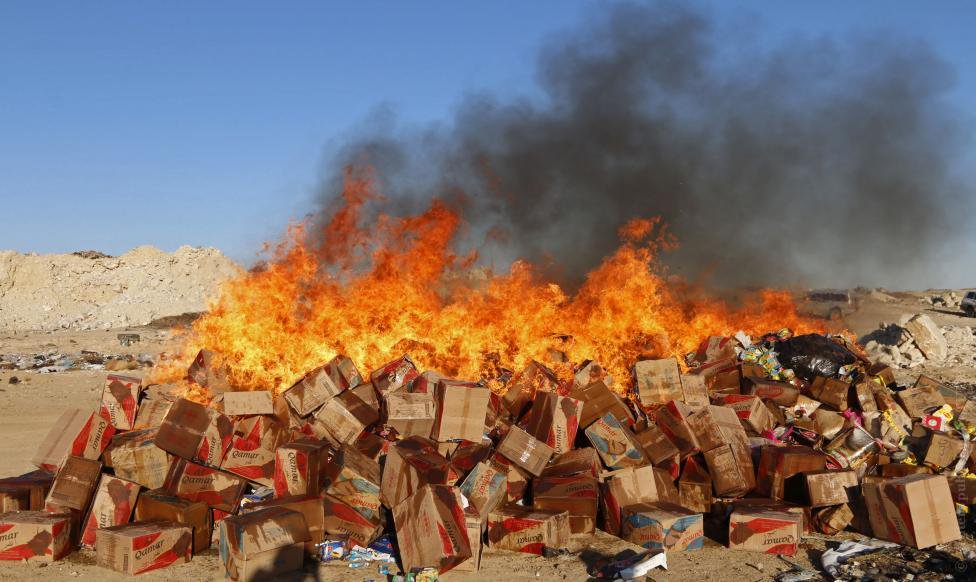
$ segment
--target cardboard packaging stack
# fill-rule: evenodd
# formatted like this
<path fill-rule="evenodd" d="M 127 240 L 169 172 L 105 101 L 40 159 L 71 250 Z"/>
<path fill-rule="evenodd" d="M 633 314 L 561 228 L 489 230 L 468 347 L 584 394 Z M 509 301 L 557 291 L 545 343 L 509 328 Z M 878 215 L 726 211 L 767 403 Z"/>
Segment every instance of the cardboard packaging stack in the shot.
<path fill-rule="evenodd" d="M 281 393 L 236 393 L 216 352 L 200 352 L 187 374 L 195 393 L 211 392 L 207 405 L 180 397 L 179 387 L 143 386 L 138 379 L 109 375 L 98 410 L 68 410 L 38 447 L 35 472 L 0 480 L 0 559 L 56 561 L 80 545 L 93 546 L 100 566 L 131 574 L 182 563 L 210 547 L 215 527 L 225 574 L 234 581 L 283 574 L 358 547 L 397 547 L 404 572 L 478 570 L 484 547 L 539 554 L 568 547 L 571 536 L 603 530 L 657 552 L 697 550 L 707 543 L 721 543 L 732 549 L 791 555 L 800 550 L 805 532 L 833 534 L 846 529 L 922 549 L 960 538 L 957 509 L 974 503 L 976 404 L 925 376 L 912 387 L 897 387 L 890 370 L 867 361 L 855 345 L 831 336 L 792 336 L 786 329 L 754 342 L 746 336 L 708 338 L 681 362 L 673 357 L 635 362 L 632 379 L 612 378 L 594 360 L 552 369 L 538 360 L 496 382 L 456 380 L 420 370 L 406 355 L 363 375 L 348 357 L 337 356 L 306 374 Z M 792 362 L 819 362 L 816 369 L 777 360 L 781 352 Z"/>

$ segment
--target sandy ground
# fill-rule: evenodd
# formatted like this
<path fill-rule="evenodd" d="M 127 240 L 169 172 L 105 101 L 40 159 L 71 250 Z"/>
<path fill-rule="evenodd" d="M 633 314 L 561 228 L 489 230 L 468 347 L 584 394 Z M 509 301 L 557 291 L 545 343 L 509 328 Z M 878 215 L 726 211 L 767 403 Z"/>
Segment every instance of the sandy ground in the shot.
<path fill-rule="evenodd" d="M 63 410 L 70 407 L 95 408 L 106 373 L 102 371 L 76 371 L 48 374 L 0 370 L 0 475 L 15 475 L 33 469 L 29 461 L 39 440 L 43 438 Z M 798 567 L 815 570 L 821 553 L 842 538 L 825 539 L 815 536 L 806 538 L 798 555 L 788 559 L 756 553 L 729 550 L 708 538 L 702 551 L 668 553 L 669 571 L 656 570 L 651 574 L 654 580 L 702 579 L 739 582 L 771 579 L 776 573 Z M 612 556 L 638 547 L 598 531 L 595 536 L 574 535 L 570 554 L 549 559 L 520 553 L 486 550 L 479 573 L 450 572 L 443 577 L 448 580 L 515 580 L 586 579 L 586 564 L 599 556 Z M 115 334 L 128 330 L 43 332 L 0 335 L 0 353 L 28 353 L 54 349 L 72 354 L 84 349 L 107 353 L 157 354 L 174 348 L 174 339 L 166 329 L 147 327 L 130 330 L 141 334 L 143 342 L 127 348 L 119 345 Z M 867 302 L 844 324 L 859 337 L 876 328 L 880 321 L 896 321 L 902 312 L 926 312 L 941 325 L 976 325 L 976 320 L 919 303 L 917 294 L 899 294 L 897 303 Z M 94 553 L 80 550 L 61 562 L 42 567 L 0 562 L 0 580 L 21 580 L 39 577 L 55 580 L 83 578 L 119 580 L 128 578 L 94 565 Z M 223 580 L 216 549 L 211 549 L 186 564 L 140 576 L 139 580 Z M 375 566 L 359 570 L 349 569 L 346 563 L 309 564 L 304 571 L 284 579 L 296 580 L 383 580 Z M 928 366 L 898 374 L 905 382 L 923 372 L 947 381 L 976 384 L 976 367 L 945 368 Z M 10 376 L 17 376 L 22 382 L 10 385 Z"/>

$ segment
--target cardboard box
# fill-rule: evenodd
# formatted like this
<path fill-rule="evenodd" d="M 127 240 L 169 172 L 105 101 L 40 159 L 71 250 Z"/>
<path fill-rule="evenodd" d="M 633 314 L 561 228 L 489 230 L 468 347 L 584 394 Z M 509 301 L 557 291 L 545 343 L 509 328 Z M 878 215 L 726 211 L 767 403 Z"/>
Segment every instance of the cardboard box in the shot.
<path fill-rule="evenodd" d="M 583 387 L 575 387 L 568 396 L 583 402 L 582 410 L 580 414 L 579 425 L 585 428 L 609 412 L 623 424 L 629 425 L 634 422 L 633 414 L 618 394 L 611 391 L 606 383 L 598 381 Z"/>
<path fill-rule="evenodd" d="M 569 476 L 577 474 L 585 474 L 595 476 L 599 476 L 603 469 L 599 455 L 594 448 L 583 448 L 572 450 L 555 456 L 543 470 L 540 476 Z"/>
<path fill-rule="evenodd" d="M 964 443 L 961 439 L 955 438 L 945 433 L 935 432 L 931 432 L 929 436 L 929 441 L 923 461 L 923 464 L 940 470 L 951 466 L 955 463 L 963 449 Z"/>
<path fill-rule="evenodd" d="M 693 407 L 704 406 L 708 405 L 710 402 L 708 387 L 705 377 L 700 374 L 682 374 L 680 378 L 682 387 L 683 398 L 684 402 Z"/>
<path fill-rule="evenodd" d="M 160 427 L 173 404 L 174 400 L 170 400 L 162 398 L 156 399 L 144 399 L 140 404 L 133 426 L 133 430 L 141 430 Z"/>
<path fill-rule="evenodd" d="M 202 501 L 212 508 L 218 509 L 230 513 L 236 512 L 247 485 L 247 481 L 236 475 L 205 466 L 190 462 L 181 458 L 173 463 L 167 476 L 164 488 L 170 493 L 178 497 L 192 501 Z"/>
<path fill-rule="evenodd" d="M 304 521 L 309 533 L 309 540 L 304 543 L 305 555 L 316 560 L 319 556 L 319 551 L 316 545 L 326 539 L 325 522 L 325 504 L 323 496 L 292 496 L 261 501 L 245 506 L 242 510 L 242 514 L 251 513 L 271 507 L 282 507 L 302 514 Z"/>
<path fill-rule="evenodd" d="M 638 393 L 641 402 L 646 406 L 657 404 L 665 404 L 673 400 L 683 401 L 684 397 L 678 364 L 676 358 L 667 358 L 656 360 L 644 360 L 636 362 L 633 369 Z"/>
<path fill-rule="evenodd" d="M 438 372 L 431 370 L 423 372 L 409 384 L 408 391 L 412 393 L 435 393 L 437 384 L 441 381 L 447 378 L 444 375 Z"/>
<path fill-rule="evenodd" d="M 579 426 L 579 421 L 583 406 L 582 401 L 549 392 L 537 392 L 532 404 L 522 424 L 523 428 L 531 435 L 551 446 L 556 454 L 568 452 L 573 448 Z"/>
<path fill-rule="evenodd" d="M 215 394 L 233 390 L 229 380 L 229 370 L 223 361 L 223 357 L 219 354 L 210 350 L 202 349 L 188 368 L 187 375 L 188 380 L 207 388 L 210 392 Z"/>
<path fill-rule="evenodd" d="M 25 561 L 29 563 L 51 563 L 65 557 L 72 549 L 70 541 L 71 517 L 66 514 L 55 514 L 39 511 L 20 511 L 0 514 L 0 560 Z"/>
<path fill-rule="evenodd" d="M 220 522 L 220 556 L 228 578 L 235 581 L 264 580 L 302 569 L 304 560 L 304 545 L 310 538 L 302 513 L 283 507 L 269 507 L 251 513 L 227 517 Z"/>
<path fill-rule="evenodd" d="M 976 400 L 971 400 L 966 402 L 964 406 L 960 410 L 957 419 L 967 425 L 976 425 Z"/>
<path fill-rule="evenodd" d="M 230 416 L 261 415 L 263 414 L 272 415 L 274 411 L 271 391 L 231 391 L 223 393 L 219 397 L 223 414 Z"/>
<path fill-rule="evenodd" d="M 870 381 L 862 380 L 854 385 L 855 397 L 862 412 L 875 412 L 878 410 L 873 391 Z"/>
<path fill-rule="evenodd" d="M 382 534 L 383 527 L 381 521 L 367 518 L 343 501 L 329 495 L 324 495 L 324 529 L 327 534 L 334 535 L 348 535 L 351 542 L 366 547 Z"/>
<path fill-rule="evenodd" d="M 73 456 L 68 456 L 58 471 L 44 504 L 55 504 L 59 506 L 79 511 L 83 514 L 87 510 L 99 478 L 102 465 L 99 461 L 91 460 Z"/>
<path fill-rule="evenodd" d="M 168 473 L 172 457 L 163 450 L 155 445 L 157 429 L 138 430 L 119 434 L 114 437 L 105 453 L 110 465 L 118 477 L 138 483 L 148 489 L 154 489 L 162 486 Z"/>
<path fill-rule="evenodd" d="M 851 384 L 841 380 L 816 376 L 811 385 L 811 392 L 814 398 L 824 404 L 838 411 L 843 411 L 847 409 Z"/>
<path fill-rule="evenodd" d="M 472 557 L 455 566 L 455 571 L 469 571 L 476 572 L 480 570 L 480 566 L 483 547 L 483 538 L 486 531 L 486 526 L 487 514 L 483 519 L 473 507 L 469 506 L 464 509 L 465 525 Z"/>
<path fill-rule="evenodd" d="M 170 522 L 159 520 L 96 529 L 96 563 L 100 566 L 129 575 L 135 575 L 190 561 L 192 546 L 192 534 L 189 528 Z"/>
<path fill-rule="evenodd" d="M 674 445 L 657 424 L 652 423 L 645 429 L 636 433 L 635 436 L 645 455 L 653 464 L 658 465 L 680 454 L 678 448 Z"/>
<path fill-rule="evenodd" d="M 155 445 L 159 448 L 185 459 L 194 460 L 213 467 L 220 467 L 227 449 L 230 447 L 233 434 L 233 424 L 229 418 L 214 409 L 186 399 L 180 399 L 175 402 L 168 412 L 155 437 Z"/>
<path fill-rule="evenodd" d="M 203 501 L 192 501 L 179 498 L 161 489 L 142 492 L 138 497 L 135 507 L 135 521 L 139 522 L 159 520 L 169 521 L 188 528 L 192 533 L 192 548 L 194 555 L 210 548 L 213 528 L 210 508 Z"/>
<path fill-rule="evenodd" d="M 45 500 L 54 480 L 54 474 L 44 470 L 36 470 L 14 477 L 0 478 L 0 487 L 15 497 L 19 495 L 18 491 L 27 491 L 28 506 L 19 508 L 23 510 L 39 511 L 44 509 Z"/>
<path fill-rule="evenodd" d="M 365 456 L 354 448 L 349 446 L 344 446 L 333 463 L 339 468 L 330 470 L 336 475 L 331 480 L 326 491 L 331 495 L 342 500 L 366 517 L 372 519 L 380 519 L 381 470 L 378 462 Z"/>
<path fill-rule="evenodd" d="M 715 494 L 724 497 L 739 497 L 746 494 L 755 487 L 756 478 L 753 472 L 753 467 L 750 450 L 739 442 L 731 442 L 705 452 L 704 458 L 711 477 Z"/>
<path fill-rule="evenodd" d="M 438 452 L 436 443 L 428 439 L 414 436 L 399 441 L 390 447 L 383 466 L 381 488 L 381 498 L 387 507 L 395 507 L 423 485 L 447 484 L 453 471 L 449 461 Z"/>
<path fill-rule="evenodd" d="M 803 530 L 803 515 L 785 511 L 779 511 L 759 506 L 752 507 L 738 506 L 731 513 L 729 529 L 729 548 L 754 551 L 770 554 L 792 556 L 796 554 Z"/>
<path fill-rule="evenodd" d="M 947 478 L 954 501 L 964 505 L 972 505 L 976 504 L 976 479 L 957 476 L 947 476 Z"/>
<path fill-rule="evenodd" d="M 301 417 L 305 417 L 311 414 L 331 398 L 355 386 L 362 384 L 363 380 L 354 364 L 349 358 L 340 355 L 335 357 L 327 363 L 309 372 L 293 386 L 283 393 L 283 397 L 296 413 Z"/>
<path fill-rule="evenodd" d="M 272 416 L 255 416 L 238 420 L 235 426 L 233 439 L 221 465 L 222 469 L 264 486 L 273 486 L 276 462 L 276 452 L 287 436 L 281 424 Z"/>
<path fill-rule="evenodd" d="M 660 502 L 662 503 L 629 505 L 622 509 L 622 535 L 624 539 L 650 550 L 681 551 L 697 550 L 703 548 L 703 515 L 672 503 Z"/>
<path fill-rule="evenodd" d="M 646 465 L 647 461 L 644 455 L 643 449 L 632 432 L 624 426 L 611 414 L 608 413 L 585 429 L 585 433 L 605 464 L 610 469 L 620 469 L 625 467 Z"/>
<path fill-rule="evenodd" d="M 598 381 L 603 383 L 608 387 L 613 386 L 613 378 L 600 363 L 592 360 L 585 360 L 580 366 L 574 375 L 572 390 L 583 388 Z"/>
<path fill-rule="evenodd" d="M 77 409 L 68 409 L 61 415 L 40 445 L 32 460 L 33 465 L 48 471 L 56 471 L 67 456 L 75 456 L 97 461 L 115 434 L 115 429 L 107 419 L 94 412 Z"/>
<path fill-rule="evenodd" d="M 722 400 L 722 405 L 734 410 L 740 421 L 746 429 L 757 435 L 762 435 L 765 431 L 772 430 L 776 425 L 776 421 L 769 409 L 759 397 L 752 395 L 726 395 Z"/>
<path fill-rule="evenodd" d="M 387 413 L 387 420 L 386 424 L 396 429 L 398 434 L 404 436 L 416 435 L 430 438 L 437 416 L 437 407 L 434 393 L 413 393 L 401 391 L 389 394 L 386 399 Z"/>
<path fill-rule="evenodd" d="M 834 535 L 847 528 L 852 522 L 854 518 L 854 514 L 850 506 L 846 504 L 831 506 L 820 508 L 814 511 L 812 517 L 812 522 L 815 529 L 821 533 L 828 535 Z"/>
<path fill-rule="evenodd" d="M 127 524 L 131 518 L 140 490 L 139 484 L 108 475 L 102 475 L 99 481 L 93 501 L 81 532 L 81 545 L 87 547 L 94 547 L 97 529 Z"/>
<path fill-rule="evenodd" d="M 487 519 L 488 513 L 503 504 L 506 500 L 508 477 L 508 468 L 494 460 L 486 459 L 475 466 L 468 474 L 459 487 L 461 492 L 478 514 L 482 520 Z"/>
<path fill-rule="evenodd" d="M 554 453 L 553 449 L 543 442 L 533 437 L 519 427 L 513 427 L 497 446 L 497 452 L 511 461 L 518 466 L 534 476 L 539 476 Z"/>
<path fill-rule="evenodd" d="M 814 412 L 813 416 L 814 426 L 814 430 L 826 439 L 832 439 L 843 430 L 846 425 L 846 417 L 840 413 L 820 408 Z"/>
<path fill-rule="evenodd" d="M 446 572 L 472 556 L 463 509 L 464 505 L 459 488 L 446 485 L 426 485 L 421 487 L 409 497 L 393 508 L 393 514 L 402 564 L 405 571 L 410 571 L 415 568 L 435 568 L 441 573 Z"/>
<path fill-rule="evenodd" d="M 899 478 L 876 481 L 865 480 L 862 486 L 869 517 L 875 537 L 920 549 L 926 548 L 960 539 L 961 535 L 951 492 L 945 476 L 918 474 Z"/>
<path fill-rule="evenodd" d="M 702 463 L 698 461 L 696 457 L 689 457 L 686 461 L 678 483 L 679 499 L 679 505 L 688 509 L 701 513 L 706 513 L 710 511 L 712 503 L 712 481 L 708 472 Z"/>
<path fill-rule="evenodd" d="M 568 545 L 571 535 L 568 512 L 530 509 L 515 505 L 507 505 L 490 512 L 488 520 L 488 535 L 489 545 L 494 548 L 542 555 L 544 548 L 562 549 Z"/>
<path fill-rule="evenodd" d="M 789 478 L 804 472 L 821 471 L 825 469 L 826 458 L 824 454 L 804 446 L 790 446 L 786 447 L 772 446 L 764 446 L 761 452 L 756 489 L 758 494 L 777 500 L 784 500 L 790 492 L 787 487 Z M 801 487 L 802 483 L 798 481 L 794 486 Z M 795 493 L 788 498 L 796 499 Z"/>
<path fill-rule="evenodd" d="M 273 485 L 276 497 L 317 495 L 323 487 L 328 485 L 338 469 L 333 463 L 340 452 L 326 442 L 310 440 L 299 440 L 279 447 L 276 451 Z"/>
<path fill-rule="evenodd" d="M 109 420 L 114 428 L 120 430 L 132 430 L 138 406 L 138 402 L 142 389 L 142 380 L 138 378 L 109 374 L 106 379 L 106 383 L 103 390 L 100 407 L 100 415 Z"/>
<path fill-rule="evenodd" d="M 412 383 L 420 374 L 410 357 L 405 355 L 385 364 L 370 374 L 370 381 L 381 396 L 385 396 L 389 393 L 404 389 Z"/>
<path fill-rule="evenodd" d="M 370 432 L 365 432 L 353 444 L 354 448 L 366 456 L 376 461 L 388 453 L 391 441 Z"/>
<path fill-rule="evenodd" d="M 379 420 L 379 412 L 368 405 L 352 391 L 345 391 L 330 399 L 314 413 L 314 423 L 324 428 L 333 438 L 337 442 L 343 444 L 349 444 L 355 441 L 364 430 Z"/>
<path fill-rule="evenodd" d="M 4 513 L 18 511 L 30 511 L 30 504 L 31 493 L 28 488 L 14 485 L 10 485 L 0 484 L 0 513 Z"/>
<path fill-rule="evenodd" d="M 491 390 L 476 383 L 443 380 L 437 384 L 436 390 L 438 418 L 431 435 L 434 440 L 443 441 L 458 439 L 480 442 L 485 434 L 487 413 Z"/>
<path fill-rule="evenodd" d="M 650 466 L 636 468 L 632 467 L 601 474 L 603 480 L 602 493 L 600 500 L 604 516 L 604 530 L 619 537 L 621 530 L 622 508 L 629 505 L 662 501 L 677 503 L 679 499 L 678 493 L 671 476 L 666 470 Z"/>
<path fill-rule="evenodd" d="M 489 458 L 493 452 L 493 448 L 488 440 L 479 442 L 463 441 L 456 443 L 450 443 L 456 445 L 455 450 L 448 455 L 451 465 L 461 477 L 465 476 L 479 463 Z M 438 443 L 442 446 L 446 443 Z"/>
<path fill-rule="evenodd" d="M 654 417 L 659 428 L 680 452 L 683 457 L 689 455 L 700 449 L 694 432 L 686 421 L 694 410 L 684 403 L 673 401 L 656 410 Z"/>
<path fill-rule="evenodd" d="M 749 377 L 744 377 L 742 381 L 745 393 L 754 395 L 764 400 L 769 400 L 774 402 L 778 405 L 787 407 L 794 406 L 800 393 L 795 387 L 788 383 L 770 380 L 765 378 Z"/>
<path fill-rule="evenodd" d="M 538 391 L 547 392 L 556 392 L 559 386 L 559 381 L 555 373 L 542 363 L 532 360 L 524 369 L 513 377 L 508 383 L 507 388 L 503 395 L 503 403 L 505 407 L 515 420 L 520 419 L 532 401 Z"/>
<path fill-rule="evenodd" d="M 538 509 L 566 511 L 569 515 L 571 533 L 591 533 L 595 531 L 597 514 L 599 507 L 599 483 L 596 477 L 584 473 L 571 476 L 557 477 L 540 477 L 533 482 L 533 507 Z"/>
<path fill-rule="evenodd" d="M 860 487 L 855 471 L 850 470 L 838 471 L 828 471 L 813 471 L 803 473 L 806 485 L 807 503 L 810 507 L 820 507 L 844 504 L 852 501 L 851 491 Z"/>
<path fill-rule="evenodd" d="M 909 416 L 913 418 L 920 418 L 926 415 L 929 411 L 939 408 L 947 403 L 935 386 L 926 382 L 905 389 L 895 394 Z"/>

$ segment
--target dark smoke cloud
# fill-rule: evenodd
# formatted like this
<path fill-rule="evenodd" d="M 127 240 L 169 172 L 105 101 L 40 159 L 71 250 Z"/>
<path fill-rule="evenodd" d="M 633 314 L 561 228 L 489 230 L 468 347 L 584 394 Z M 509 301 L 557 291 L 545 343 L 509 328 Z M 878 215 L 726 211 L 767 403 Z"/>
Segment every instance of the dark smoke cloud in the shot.
<path fill-rule="evenodd" d="M 463 97 L 452 122 L 419 130 L 401 131 L 389 111 L 376 117 L 331 163 L 325 205 L 335 195 L 342 165 L 366 160 L 377 168 L 383 191 L 403 211 L 415 211 L 436 195 L 464 205 L 472 240 L 496 226 L 506 230 L 505 241 L 483 247 L 485 257 L 500 264 L 517 256 L 539 261 L 551 258 L 568 280 L 578 277 L 618 245 L 617 228 L 631 217 L 661 215 L 683 245 L 668 259 L 677 272 L 693 277 L 707 271 L 715 284 L 771 284 L 929 286 L 916 278 L 935 272 L 932 259 L 966 228 L 969 194 L 962 190 L 954 170 L 969 137 L 968 125 L 946 102 L 954 83 L 954 71 L 923 42 L 885 34 L 792 40 L 772 49 L 751 42 L 752 31 L 730 32 L 701 11 L 675 4 L 603 4 L 581 28 L 553 38 L 538 57 L 537 78 L 541 96 L 505 101 L 484 93 Z"/>

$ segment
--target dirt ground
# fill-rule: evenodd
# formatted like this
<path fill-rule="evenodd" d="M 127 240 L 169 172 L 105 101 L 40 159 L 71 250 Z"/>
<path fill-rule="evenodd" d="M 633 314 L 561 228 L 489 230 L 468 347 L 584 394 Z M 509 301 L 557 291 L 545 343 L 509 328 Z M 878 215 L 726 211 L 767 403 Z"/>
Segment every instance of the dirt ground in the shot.
<path fill-rule="evenodd" d="M 73 371 L 47 374 L 0 370 L 0 476 L 15 475 L 33 469 L 29 461 L 39 440 L 43 438 L 63 410 L 70 407 L 95 408 L 106 373 L 102 371 Z M 673 552 L 668 554 L 669 570 L 654 570 L 653 580 L 682 580 L 707 578 L 715 582 L 767 580 L 795 566 L 817 572 L 820 554 L 843 538 L 806 537 L 798 555 L 788 559 L 756 553 L 729 550 L 707 538 L 704 549 L 694 552 Z M 515 580 L 586 579 L 588 561 L 640 548 L 599 531 L 595 536 L 574 535 L 570 554 L 549 558 L 487 549 L 479 573 L 450 572 L 443 577 L 447 580 Z M 175 347 L 170 331 L 155 326 L 128 330 L 15 333 L 0 335 L 0 353 L 30 353 L 53 350 L 69 353 L 91 350 L 106 354 L 130 353 L 155 355 Z M 859 337 L 875 329 L 881 321 L 895 322 L 902 313 L 927 313 L 940 325 L 973 326 L 976 320 L 919 302 L 920 293 L 897 293 L 895 303 L 867 300 L 844 324 Z M 0 562 L 0 580 L 96 578 L 102 580 L 119 580 L 128 578 L 94 565 L 94 553 L 82 550 L 57 563 L 43 567 Z M 140 580 L 212 580 L 224 579 L 215 548 L 185 564 L 140 576 Z M 305 571 L 287 578 L 293 580 L 383 580 L 375 565 L 361 570 L 350 569 L 346 563 L 309 564 Z M 976 386 L 976 368 L 971 365 L 951 367 L 926 366 L 898 373 L 900 381 L 906 382 L 923 372 L 948 382 Z M 141 342 L 130 347 L 120 347 L 115 334 L 130 330 L 143 336 Z M 9 383 L 13 375 L 21 382 Z"/>

